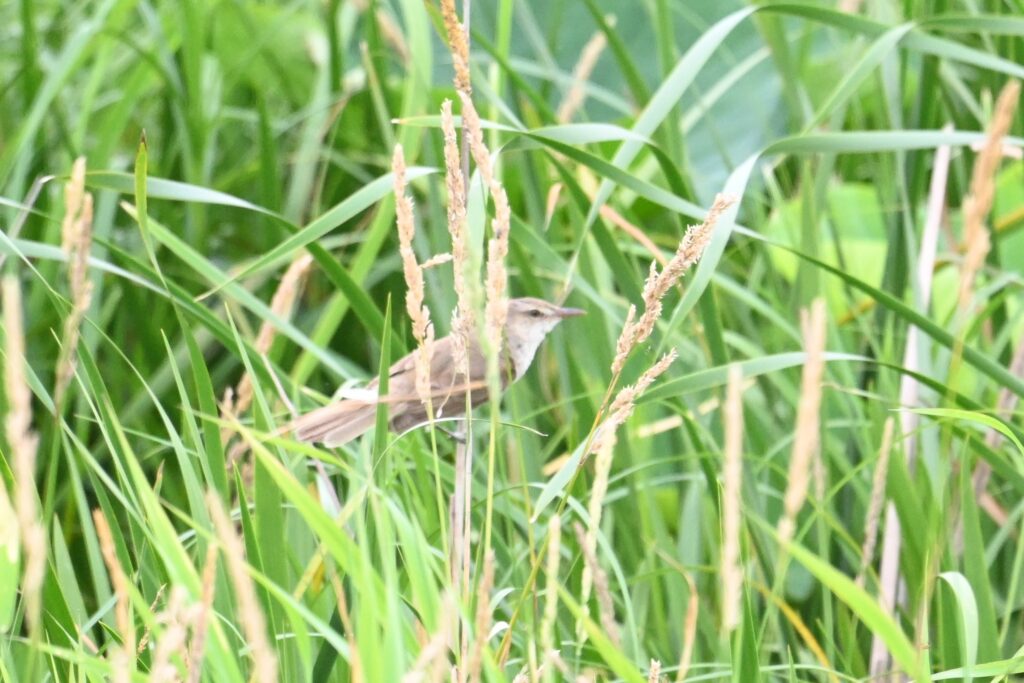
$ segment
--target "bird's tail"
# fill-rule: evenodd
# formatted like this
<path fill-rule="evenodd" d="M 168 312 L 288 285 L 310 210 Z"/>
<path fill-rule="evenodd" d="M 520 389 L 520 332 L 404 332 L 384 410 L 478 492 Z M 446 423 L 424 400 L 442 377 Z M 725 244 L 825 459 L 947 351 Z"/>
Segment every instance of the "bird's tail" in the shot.
<path fill-rule="evenodd" d="M 377 407 L 375 403 L 356 400 L 343 400 L 314 410 L 300 417 L 293 424 L 293 433 L 298 440 L 315 443 L 321 443 L 328 447 L 340 446 L 362 435 L 374 425 Z"/>

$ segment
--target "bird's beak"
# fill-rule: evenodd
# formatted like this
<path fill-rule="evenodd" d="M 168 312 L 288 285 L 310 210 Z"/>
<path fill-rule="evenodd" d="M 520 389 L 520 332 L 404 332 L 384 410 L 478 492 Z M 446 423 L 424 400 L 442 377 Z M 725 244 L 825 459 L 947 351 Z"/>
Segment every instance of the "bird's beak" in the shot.
<path fill-rule="evenodd" d="M 582 316 L 586 314 L 585 310 L 577 308 L 562 307 L 562 308 L 557 309 L 556 314 L 560 319 Z"/>

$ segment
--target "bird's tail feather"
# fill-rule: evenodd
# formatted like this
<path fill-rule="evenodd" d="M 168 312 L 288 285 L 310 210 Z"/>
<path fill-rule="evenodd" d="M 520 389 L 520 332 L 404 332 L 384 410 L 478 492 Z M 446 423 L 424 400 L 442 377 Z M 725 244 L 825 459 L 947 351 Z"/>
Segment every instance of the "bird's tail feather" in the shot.
<path fill-rule="evenodd" d="M 377 405 L 357 400 L 344 400 L 317 409 L 298 418 L 293 424 L 295 437 L 302 441 L 323 444 L 328 447 L 340 446 L 362 435 L 374 425 Z"/>

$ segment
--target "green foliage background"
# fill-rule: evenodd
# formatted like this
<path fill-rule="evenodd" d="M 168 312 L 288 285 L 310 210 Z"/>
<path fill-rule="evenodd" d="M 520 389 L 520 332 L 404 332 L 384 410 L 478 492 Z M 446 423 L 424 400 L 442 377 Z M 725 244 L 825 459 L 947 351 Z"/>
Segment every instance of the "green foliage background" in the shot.
<path fill-rule="evenodd" d="M 480 423 L 477 452 L 485 455 L 486 429 L 500 429 L 493 496 L 488 499 L 486 457 L 474 468 L 474 529 L 493 504 L 496 624 L 515 616 L 507 661 L 499 663 L 500 628 L 483 649 L 487 680 L 537 675 L 543 602 L 558 598 L 555 641 L 568 670 L 606 680 L 644 680 L 652 657 L 671 678 L 681 657 L 692 589 L 699 609 L 689 680 L 858 680 L 867 677 L 872 633 L 881 635 L 902 668 L 920 680 L 981 679 L 1021 672 L 1024 455 L 1010 438 L 988 446 L 983 438 L 1001 390 L 1024 396 L 1024 383 L 1006 369 L 1021 338 L 1022 164 L 1014 159 L 1001 166 L 991 221 L 993 245 L 969 316 L 956 316 L 961 204 L 995 96 L 1008 80 L 1024 77 L 1021 1 L 869 0 L 853 15 L 828 3 L 486 1 L 472 7 L 474 93 L 514 209 L 510 266 L 512 294 L 554 298 L 571 285 L 568 303 L 590 311 L 553 334 L 528 376 L 503 397 L 501 425 Z M 112 590 L 90 511 L 101 508 L 112 523 L 118 557 L 131 578 L 134 627 L 158 643 L 168 626 L 156 619 L 174 585 L 198 601 L 212 528 L 204 497 L 210 490 L 234 508 L 284 680 L 401 680 L 442 621 L 449 581 L 444 532 L 453 476 L 450 440 L 439 434 L 436 456 L 423 431 L 329 453 L 268 435 L 288 419 L 269 369 L 295 405 L 311 409 L 345 381 L 364 379 L 409 347 L 404 308 L 389 172 L 392 147 L 400 141 L 414 169 L 420 258 L 449 250 L 437 113 L 454 92 L 438 7 L 433 1 L 308 2 L 95 0 L 73 4 L 11 0 L 0 5 L 0 200 L 4 269 L 21 280 L 38 448 L 37 488 L 48 541 L 41 630 L 27 631 L 23 600 L 1 601 L 0 678 L 7 680 L 100 680 L 111 674 L 108 652 L 119 642 Z M 701 264 L 669 298 L 660 328 L 626 368 L 627 383 L 671 346 L 681 358 L 648 394 L 620 435 L 597 549 L 614 597 L 619 646 L 592 614 L 586 639 L 578 598 L 583 561 L 570 527 L 587 516 L 591 469 L 567 486 L 543 467 L 579 447 L 596 415 L 627 306 L 637 302 L 652 255 L 597 211 L 607 204 L 668 253 L 720 190 L 741 198 Z M 877 556 L 862 588 L 854 585 L 883 423 L 897 411 L 909 325 L 923 330 L 921 376 L 930 413 L 913 435 L 897 433 L 886 491 L 902 523 L 906 605 L 893 617 L 878 612 Z M 829 302 L 828 359 L 821 429 L 825 487 L 805 504 L 788 562 L 772 531 L 781 513 L 803 360 L 798 311 L 819 295 Z M 64 183 L 77 156 L 86 156 L 95 200 L 92 295 L 69 400 L 58 412 L 51 396 L 69 295 L 60 238 Z M 717 404 L 731 363 L 744 370 L 744 619 L 731 637 L 721 629 L 719 484 L 723 430 Z M 252 667 L 228 576 L 220 566 L 202 680 L 245 681 Z M 928 310 L 914 277 L 935 147 L 954 145 L 947 197 L 949 208 Z M 264 443 L 250 454 L 252 485 L 226 466 L 217 401 L 249 369 L 258 398 L 240 429 Z M 566 124 L 554 117 L 583 44 L 601 30 L 608 38 L 581 110 Z M 290 321 L 272 315 L 267 307 L 282 271 L 305 248 L 315 255 L 314 271 Z M 564 528 L 557 596 L 530 578 L 556 510 Z M 449 269 L 429 270 L 428 300 L 441 333 L 454 303 Z M 998 525 L 982 510 L 968 475 L 981 460 L 996 470 L 988 491 L 1008 517 Z M 316 489 L 311 456 L 329 468 L 343 507 L 334 511 Z M 469 207 L 472 230 L 482 244 L 487 206 L 477 190 Z M 279 332 L 265 363 L 252 346 L 265 320 Z M 0 595 L 16 594 L 18 566 L 3 566 Z M 138 655 L 133 680 L 148 680 L 153 644 Z M 340 587 L 352 617 L 351 632 L 335 619 Z M 908 470 L 903 444 L 918 439 L 919 466 Z M 1020 438 L 1019 417 L 1004 415 L 1005 431 Z M 472 632 L 475 599 L 460 605 Z M 7 445 L 0 473 L 12 489 Z M 562 186 L 549 214 L 549 191 Z"/>

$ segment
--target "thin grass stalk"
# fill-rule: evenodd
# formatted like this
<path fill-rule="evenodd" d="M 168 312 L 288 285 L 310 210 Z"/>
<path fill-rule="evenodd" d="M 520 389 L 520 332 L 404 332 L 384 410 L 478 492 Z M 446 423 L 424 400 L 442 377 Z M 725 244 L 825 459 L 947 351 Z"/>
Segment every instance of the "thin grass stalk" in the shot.
<path fill-rule="evenodd" d="M 480 681 L 484 650 L 492 623 L 492 612 L 491 593 L 494 582 L 494 571 L 495 557 L 493 551 L 485 551 L 482 576 L 477 591 L 477 606 L 474 627 L 474 639 L 465 668 L 467 681 Z"/>
<path fill-rule="evenodd" d="M 472 91 L 469 63 L 469 36 L 471 1 L 463 0 L 464 23 L 459 21 L 454 0 L 441 0 L 441 9 L 455 70 L 454 84 L 463 104 L 463 119 L 461 161 L 458 175 L 462 180 L 461 191 L 453 184 L 450 201 L 460 201 L 464 219 L 465 189 L 469 179 L 470 141 L 473 135 L 470 122 L 465 115 L 466 101 L 472 107 L 471 95 Z M 457 444 L 455 456 L 456 477 L 453 495 L 453 538 L 457 557 L 453 558 L 454 571 L 458 572 L 455 583 L 464 603 L 468 603 L 469 574 L 470 570 L 471 494 L 469 485 L 472 479 L 473 457 L 471 442 L 471 420 L 467 419 L 467 437 Z M 474 333 L 476 329 L 471 306 L 465 305 L 469 298 L 459 299 L 462 318 L 461 325 Z M 454 156 L 449 157 L 454 147 L 445 142 L 446 165 L 454 182 Z M 468 238 L 464 220 L 458 226 L 461 230 L 460 243 L 465 244 Z M 465 653 L 468 643 L 464 628 L 461 639 L 461 650 Z M 489 515 L 484 550 L 489 549 Z M 467 418 L 470 410 L 469 390 L 467 388 L 466 401 Z M 487 502 L 490 510 L 491 497 L 489 488 Z M 465 259 L 461 265 L 465 273 Z M 453 239 L 453 257 L 456 248 Z M 460 264 L 456 261 L 454 267 L 458 268 Z M 492 422 L 495 413 L 492 406 Z M 492 447 L 494 427 L 492 423 Z M 469 254 L 467 248 L 462 255 Z"/>
<path fill-rule="evenodd" d="M 470 152 L 495 204 L 495 217 L 492 223 L 492 236 L 488 242 L 486 273 L 486 298 L 484 316 L 484 334 L 481 340 L 487 362 L 487 382 L 490 395 L 490 412 L 491 426 L 488 448 L 487 491 L 485 507 L 483 549 L 490 549 L 493 523 L 493 496 L 500 407 L 499 397 L 502 387 L 500 364 L 508 306 L 506 258 L 508 253 L 511 222 L 511 210 L 505 189 L 494 175 L 491 155 L 484 143 L 481 124 L 470 94 L 460 89 L 464 129 L 467 133 Z"/>
<path fill-rule="evenodd" d="M 607 44 L 607 39 L 603 31 L 598 31 L 590 38 L 581 51 L 580 56 L 573 70 L 572 84 L 558 108 L 556 118 L 559 122 L 564 124 L 569 122 L 585 101 L 586 95 L 586 86 L 601 55 Z"/>
<path fill-rule="evenodd" d="M 937 148 L 933 164 L 925 221 L 918 253 L 915 281 L 915 305 L 918 310 L 927 311 L 930 307 L 939 233 L 945 211 L 948 176 L 952 147 L 945 145 Z M 879 566 L 879 596 L 882 607 L 892 615 L 900 601 L 899 588 L 900 581 L 899 560 L 902 538 L 901 524 L 894 505 L 890 502 L 885 507 L 885 520 Z M 909 472 L 913 472 L 916 462 L 919 415 L 909 410 L 903 410 L 900 414 L 901 443 Z M 902 366 L 912 372 L 920 371 L 923 357 L 927 357 L 926 340 L 916 326 L 911 326 L 908 331 Z M 883 640 L 875 635 L 869 657 L 869 671 L 872 676 L 881 676 L 892 668 L 892 658 Z M 920 384 L 907 373 L 900 380 L 900 404 L 904 409 L 920 406 Z M 947 133 L 953 129 L 948 123 L 942 130 Z"/>
<path fill-rule="evenodd" d="M 555 627 L 558 611 L 559 568 L 561 551 L 561 517 L 557 514 L 550 517 L 546 539 L 545 573 L 547 578 L 546 582 L 543 611 L 540 631 L 542 651 L 545 657 L 550 653 L 555 651 Z M 549 681 L 553 680 L 550 669 L 546 669 L 544 673 L 544 680 Z"/>
<path fill-rule="evenodd" d="M 239 622 L 250 648 L 253 664 L 251 678 L 259 683 L 273 683 L 277 681 L 278 662 L 277 656 L 268 639 L 266 621 L 258 601 L 253 582 L 248 572 L 244 548 L 227 513 L 215 493 L 207 493 L 207 503 L 216 534 L 224 554 L 229 575 L 236 594 Z"/>
<path fill-rule="evenodd" d="M 281 319 L 288 319 L 301 292 L 314 260 L 310 254 L 304 253 L 294 259 L 285 272 L 271 299 L 270 310 Z M 225 390 L 220 419 L 226 423 L 248 411 L 253 399 L 253 382 L 249 372 L 245 371 L 236 388 Z M 265 319 L 260 326 L 254 345 L 255 351 L 265 360 L 270 351 L 277 334 L 277 327 L 271 322 Z M 246 444 L 238 443 L 228 454 L 227 465 L 230 471 L 247 450 Z M 235 431 L 225 425 L 220 432 L 221 443 L 226 445 Z"/>
<path fill-rule="evenodd" d="M 895 423 L 893 417 L 888 417 L 885 422 L 879 454 L 875 467 L 865 525 L 865 530 L 861 553 L 861 566 L 856 578 L 856 585 L 863 587 L 866 573 L 874 555 L 879 524 L 885 500 L 885 488 Z"/>
<path fill-rule="evenodd" d="M 587 509 L 588 513 L 588 520 L 584 542 L 589 553 L 596 556 L 598 538 L 605 496 L 606 496 L 615 444 L 615 437 L 613 433 L 607 438 L 602 440 L 595 458 L 594 477 Z M 584 618 L 577 621 L 576 639 L 582 644 L 586 639 L 586 631 L 584 627 L 584 620 L 589 614 L 589 601 L 592 589 L 593 577 L 591 567 L 585 563 L 581 576 L 580 603 Z"/>
<path fill-rule="evenodd" d="M 599 613 L 599 619 L 604 633 L 616 648 L 621 648 L 621 637 L 618 624 L 615 619 L 614 602 L 610 588 L 607 574 L 600 564 L 596 554 L 586 547 L 586 529 L 577 521 L 573 526 L 574 533 L 580 546 L 585 566 L 590 568 L 593 579 Z"/>
<path fill-rule="evenodd" d="M 722 627 L 726 633 L 730 633 L 739 625 L 742 596 L 743 572 L 741 564 L 741 522 L 743 413 L 742 406 L 742 372 L 739 367 L 734 365 L 729 370 L 725 402 L 723 406 L 724 443 L 722 509 L 723 538 L 721 554 L 722 608 Z"/>
<path fill-rule="evenodd" d="M 19 282 L 14 275 L 5 275 L 2 282 L 3 297 L 2 301 L 5 338 L 4 376 L 8 410 L 5 421 L 7 442 L 11 453 L 14 489 L 14 507 L 23 551 L 22 592 L 29 631 L 33 639 L 38 637 L 41 624 L 41 591 L 45 572 L 47 549 L 46 533 L 40 518 L 35 478 L 38 438 L 31 428 L 32 417 L 31 396 L 25 369 L 26 362 L 22 307 L 22 296 Z"/>
<path fill-rule="evenodd" d="M 1020 82 L 1011 80 L 1003 88 L 997 100 L 992 120 L 987 130 L 985 143 L 977 156 L 973 169 L 969 195 L 965 198 L 963 203 L 965 252 L 960 276 L 958 302 L 961 311 L 967 308 L 972 295 L 975 280 L 991 247 L 990 237 L 985 222 L 991 209 L 995 191 L 995 177 L 1002 155 L 1002 144 L 1012 125 L 1015 111 L 1020 97 Z"/>
<path fill-rule="evenodd" d="M 691 664 L 697 628 L 697 621 L 699 614 L 699 598 L 696 585 L 688 571 L 682 573 L 688 585 L 689 596 L 683 631 L 683 647 L 680 658 L 675 679 L 676 683 L 682 683 L 685 679 Z"/>
<path fill-rule="evenodd" d="M 136 646 L 136 636 L 133 618 L 131 614 L 130 591 L 130 585 L 126 574 L 117 556 L 111 530 L 106 518 L 99 508 L 93 510 L 93 518 L 102 556 L 107 568 L 115 594 L 115 622 L 121 642 L 117 647 L 129 653 L 134 653 Z M 134 671 L 134 657 L 130 659 L 132 665 L 130 670 Z"/>
<path fill-rule="evenodd" d="M 1003 138 L 1009 134 L 1020 95 L 1020 82 L 1010 81 L 1003 89 L 998 99 L 992 122 L 989 127 L 984 144 L 976 160 L 972 174 L 970 204 L 965 200 L 964 213 L 966 252 L 961 280 L 961 306 L 965 305 L 965 289 L 972 286 L 973 276 L 968 270 L 976 265 L 972 262 L 978 259 L 979 255 L 972 255 L 972 245 L 976 242 L 985 247 L 988 239 L 984 222 L 991 208 L 995 187 L 995 177 L 1003 151 Z M 984 495 L 991 469 L 987 462 L 980 462 L 976 468 L 973 478 L 975 492 L 980 497 Z M 1004 388 L 999 395 L 999 409 L 1003 414 L 1012 412 L 1017 400 L 1016 395 Z M 1011 371 L 1018 375 L 1024 373 L 1024 341 L 1018 346 L 1011 364 Z M 1002 436 L 995 430 L 989 430 L 985 442 L 991 447 L 998 446 Z M 964 282 L 970 276 L 971 281 Z M 979 239 L 978 234 L 985 234 Z M 981 246 L 974 248 L 980 251 Z"/>
<path fill-rule="evenodd" d="M 461 166 L 454 119 L 450 100 L 445 100 L 442 105 L 441 121 L 444 140 L 444 153 L 448 199 L 447 222 L 452 242 L 453 280 L 458 305 L 452 316 L 453 354 L 453 365 L 461 370 L 463 376 L 469 378 L 468 349 L 471 343 L 471 335 L 476 334 L 476 319 L 471 288 L 473 280 L 470 276 L 470 245 L 466 219 L 466 177 Z M 460 588 L 464 583 L 463 577 L 468 576 L 469 540 L 468 536 L 470 503 L 468 483 L 471 469 L 472 420 L 466 419 L 465 424 L 466 437 L 456 445 L 455 468 L 455 485 L 452 500 L 452 551 L 451 574 L 457 592 L 465 598 Z M 471 392 L 467 384 L 464 405 L 467 419 L 471 410 Z M 440 475 L 439 470 L 435 475 L 439 505 L 441 500 Z"/>
<path fill-rule="evenodd" d="M 62 249 L 67 259 L 71 309 L 65 320 L 61 350 L 57 366 L 54 399 L 58 415 L 61 411 L 66 392 L 74 375 L 77 357 L 77 349 L 81 325 L 90 306 L 92 295 L 92 283 L 89 279 L 88 270 L 92 239 L 93 196 L 85 190 L 85 157 L 79 157 L 73 164 L 70 180 L 65 187 L 65 214 L 62 224 Z"/>
<path fill-rule="evenodd" d="M 193 632 L 188 651 L 188 677 L 189 683 L 200 683 L 202 675 L 210 616 L 213 614 L 213 602 L 215 595 L 217 556 L 217 546 L 213 543 L 208 543 L 202 578 L 202 592 L 201 601 L 192 624 Z"/>
<path fill-rule="evenodd" d="M 795 437 L 789 464 L 788 482 L 783 501 L 783 514 L 777 526 L 781 545 L 785 546 L 794 536 L 796 517 L 806 500 L 810 475 L 813 469 L 813 460 L 819 456 L 821 387 L 824 370 L 824 355 L 826 336 L 824 300 L 819 298 L 812 302 L 810 310 L 802 312 L 801 321 L 806 356 L 802 376 L 801 391 L 798 406 Z"/>

